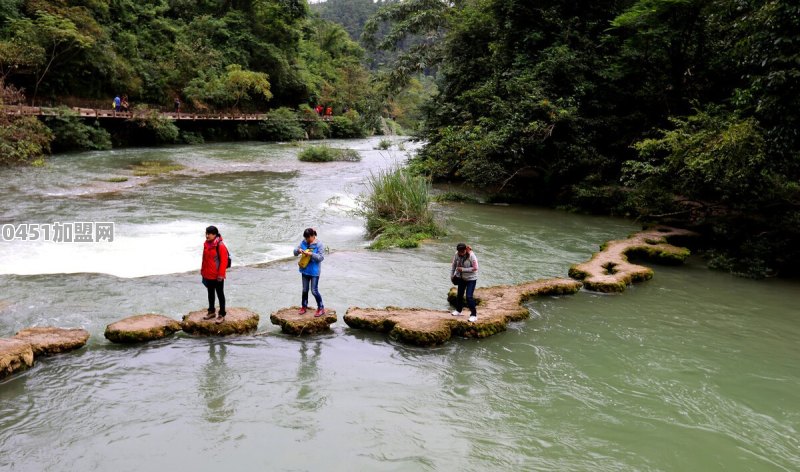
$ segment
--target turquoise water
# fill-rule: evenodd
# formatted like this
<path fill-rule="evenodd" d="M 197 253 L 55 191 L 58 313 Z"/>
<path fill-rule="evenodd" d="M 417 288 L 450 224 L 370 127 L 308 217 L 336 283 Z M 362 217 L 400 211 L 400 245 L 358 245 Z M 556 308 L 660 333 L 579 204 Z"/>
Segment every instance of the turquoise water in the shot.
<path fill-rule="evenodd" d="M 114 221 L 115 242 L 78 245 L 36 241 L 0 241 L 0 337 L 32 325 L 83 326 L 93 335 L 85 349 L 40 360 L 30 369 L 0 382 L 0 469 L 26 471 L 93 470 L 349 470 L 638 470 L 800 471 L 800 322 L 797 281 L 749 281 L 707 270 L 699 259 L 680 267 L 655 267 L 656 277 L 619 295 L 580 294 L 530 301 L 531 320 L 512 324 L 507 332 L 482 340 L 455 339 L 432 350 L 400 345 L 379 334 L 352 330 L 339 320 L 330 334 L 309 338 L 287 337 L 268 321 L 270 312 L 299 303 L 300 281 L 291 251 L 306 226 L 314 226 L 329 249 L 319 286 L 327 306 L 343 314 L 349 306 L 418 306 L 446 309 L 447 271 L 455 242 L 471 243 L 481 263 L 481 286 L 565 275 L 570 264 L 588 259 L 601 243 L 639 229 L 631 221 L 575 215 L 531 207 L 456 204 L 435 206 L 450 234 L 412 250 L 368 251 L 361 218 L 354 212 L 368 174 L 400 164 L 416 146 L 405 142 L 405 150 L 376 151 L 377 139 L 333 142 L 360 150 L 362 162 L 318 164 L 298 162 L 298 147 L 276 144 L 240 143 L 58 155 L 43 169 L 0 170 L 11 197 L 0 201 L 0 224 Z M 129 315 L 154 311 L 177 318 L 204 305 L 205 295 L 198 273 L 204 227 L 217 224 L 236 258 L 225 287 L 230 306 L 245 306 L 261 314 L 259 335 L 219 339 L 193 338 L 180 333 L 170 339 L 137 346 L 114 346 L 101 336 L 106 325 Z M 132 177 L 129 165 L 151 160 L 182 164 L 183 171 L 152 179 Z M 127 183 L 105 182 L 115 176 L 128 176 Z"/>

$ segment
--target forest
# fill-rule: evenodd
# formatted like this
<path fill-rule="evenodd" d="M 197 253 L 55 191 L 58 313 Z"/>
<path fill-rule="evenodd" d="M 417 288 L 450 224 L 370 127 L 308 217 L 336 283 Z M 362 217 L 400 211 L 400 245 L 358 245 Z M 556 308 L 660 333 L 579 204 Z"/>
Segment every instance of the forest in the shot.
<path fill-rule="evenodd" d="M 115 94 L 127 94 L 133 102 L 161 108 L 178 96 L 192 109 L 272 110 L 277 119 L 258 130 L 259 136 L 351 137 L 381 130 L 380 118 L 392 117 L 426 143 L 411 163 L 411 170 L 439 182 L 453 182 L 485 193 L 490 201 L 521 202 L 634 218 L 644 223 L 662 222 L 694 228 L 706 235 L 705 253 L 714 267 L 749 276 L 797 275 L 800 255 L 800 5 L 786 0 L 617 0 L 613 1 L 513 0 L 331 0 L 309 6 L 305 0 L 149 0 L 0 0 L 0 75 L 4 102 L 62 104 L 93 99 L 105 107 Z M 3 162 L 27 161 L 49 149 L 59 125 L 80 135 L 84 148 L 103 141 L 102 130 L 79 128 L 65 116 L 56 124 L 0 114 L 0 144 Z M 292 129 L 292 119 L 317 103 L 331 104 L 338 111 L 352 110 L 332 131 L 328 125 L 309 130 Z M 191 140 L 193 136 L 166 129 L 164 141 Z M 148 123 L 154 130 L 167 125 Z"/>
<path fill-rule="evenodd" d="M 412 165 L 437 180 L 456 181 L 488 191 L 496 200 L 525 202 L 634 217 L 644 223 L 665 222 L 697 229 L 707 236 L 707 253 L 712 266 L 747 276 L 798 275 L 800 248 L 800 4 L 786 0 L 655 0 L 596 1 L 526 0 L 410 0 L 384 6 L 365 26 L 365 39 L 375 47 L 391 50 L 412 34 L 425 40 L 399 55 L 389 74 L 389 83 L 399 88 L 420 71 L 435 69 L 437 91 L 427 104 L 422 137 L 427 143 Z M 376 34 L 387 24 L 392 26 L 387 35 Z"/>

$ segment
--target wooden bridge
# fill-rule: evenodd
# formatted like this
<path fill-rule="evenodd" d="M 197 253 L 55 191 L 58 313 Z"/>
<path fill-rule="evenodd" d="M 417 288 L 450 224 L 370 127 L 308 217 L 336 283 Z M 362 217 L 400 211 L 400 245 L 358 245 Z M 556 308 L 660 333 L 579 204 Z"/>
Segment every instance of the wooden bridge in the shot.
<path fill-rule="evenodd" d="M 101 109 L 72 107 L 71 110 L 83 118 L 110 119 L 134 119 L 138 117 L 145 118 L 155 111 L 160 116 L 171 120 L 180 121 L 184 120 L 195 121 L 258 121 L 267 119 L 267 114 L 222 113 L 218 112 L 207 113 L 161 112 L 151 110 L 120 112 L 109 109 Z M 6 105 L 2 109 L 6 114 L 13 115 L 40 116 L 59 116 L 59 108 L 15 105 Z M 298 121 L 315 121 L 312 119 L 298 119 Z"/>

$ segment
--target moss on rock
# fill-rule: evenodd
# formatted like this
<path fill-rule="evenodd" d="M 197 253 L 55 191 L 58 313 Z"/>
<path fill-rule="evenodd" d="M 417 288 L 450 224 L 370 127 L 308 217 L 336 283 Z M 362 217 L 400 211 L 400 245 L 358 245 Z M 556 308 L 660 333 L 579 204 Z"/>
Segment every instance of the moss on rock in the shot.
<path fill-rule="evenodd" d="M 46 356 L 78 349 L 84 346 L 91 335 L 86 330 L 78 328 L 71 329 L 54 327 L 34 327 L 21 330 L 13 338 L 30 344 L 35 357 Z"/>
<path fill-rule="evenodd" d="M 647 267 L 631 263 L 628 258 L 635 258 L 661 264 L 676 265 L 683 263 L 690 254 L 688 249 L 671 245 L 667 242 L 671 238 L 685 240 L 698 234 L 685 230 L 660 226 L 633 234 L 624 240 L 613 240 L 602 244 L 600 252 L 595 253 L 589 261 L 571 266 L 568 273 L 570 277 L 582 281 L 585 288 L 589 290 L 608 293 L 624 291 L 628 285 L 651 279 L 654 271 Z"/>
<path fill-rule="evenodd" d="M 182 328 L 186 333 L 199 335 L 212 336 L 224 336 L 250 333 L 256 330 L 259 322 L 259 315 L 245 308 L 227 308 L 225 321 L 218 324 L 213 320 L 203 320 L 203 317 L 207 314 L 206 310 L 194 311 L 184 316 L 181 324 Z"/>
<path fill-rule="evenodd" d="M 128 317 L 108 325 L 105 330 L 104 336 L 110 341 L 116 343 L 136 343 L 165 338 L 182 329 L 179 322 L 166 316 L 158 314 L 142 314 Z"/>
<path fill-rule="evenodd" d="M 34 355 L 32 347 L 29 343 L 18 339 L 6 339 L 0 339 L 0 379 L 25 369 L 32 366 L 34 361 Z"/>
<path fill-rule="evenodd" d="M 388 332 L 391 337 L 405 343 L 421 346 L 431 346 L 444 343 L 454 335 L 463 337 L 482 338 L 496 334 L 505 330 L 508 322 L 526 319 L 529 315 L 528 310 L 521 304 L 531 298 L 537 296 L 570 294 L 575 293 L 580 289 L 581 283 L 572 279 L 558 278 L 529 282 L 517 285 L 500 286 L 476 289 L 475 296 L 483 301 L 478 310 L 478 318 L 476 322 L 469 322 L 467 316 L 454 317 L 449 312 L 419 308 L 405 308 L 389 307 L 381 309 L 350 307 L 344 317 L 345 323 L 352 328 L 370 330 L 380 332 Z M 448 298 L 454 300 L 455 290 L 451 288 Z"/>
<path fill-rule="evenodd" d="M 310 310 L 304 315 L 298 314 L 300 307 L 296 306 L 279 310 L 270 316 L 271 323 L 280 326 L 283 333 L 299 336 L 312 334 L 329 331 L 331 325 L 337 321 L 337 316 L 335 310 L 327 310 L 325 315 L 318 317 L 314 317 L 314 311 Z"/>

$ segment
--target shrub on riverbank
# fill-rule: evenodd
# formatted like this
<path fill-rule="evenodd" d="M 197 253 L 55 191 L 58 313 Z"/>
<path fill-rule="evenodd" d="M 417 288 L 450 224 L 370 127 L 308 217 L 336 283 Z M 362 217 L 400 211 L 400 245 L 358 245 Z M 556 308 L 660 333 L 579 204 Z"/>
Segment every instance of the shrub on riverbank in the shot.
<path fill-rule="evenodd" d="M 342 115 L 334 116 L 330 122 L 331 135 L 335 138 L 347 139 L 356 138 L 363 138 L 368 135 L 368 131 L 359 113 L 354 110 L 351 110 Z"/>
<path fill-rule="evenodd" d="M 261 123 L 261 129 L 263 133 L 263 138 L 270 141 L 292 141 L 305 139 L 305 131 L 298 121 L 297 116 L 294 111 L 285 107 L 281 107 L 268 113 L 266 118 Z"/>
<path fill-rule="evenodd" d="M 367 195 L 362 197 L 362 212 L 366 220 L 366 227 L 370 237 L 377 237 L 370 247 L 374 249 L 383 249 L 391 247 L 417 247 L 420 241 L 442 235 L 443 231 L 436 222 L 430 207 L 430 183 L 426 178 L 412 174 L 408 169 L 399 169 L 382 171 L 369 177 L 367 184 L 369 191 Z"/>
<path fill-rule="evenodd" d="M 173 121 L 163 115 L 156 110 L 150 109 L 145 105 L 136 106 L 131 121 L 137 124 L 140 129 L 145 132 L 147 138 L 153 141 L 154 144 L 162 144 L 177 143 L 180 134 L 180 130 Z M 145 144 L 140 142 L 139 144 Z"/>
<path fill-rule="evenodd" d="M 52 131 L 54 136 L 51 149 L 55 152 L 97 150 L 107 150 L 112 148 L 111 134 L 101 126 L 97 120 L 92 125 L 88 125 L 80 118 L 78 113 L 66 107 L 62 106 L 57 109 L 58 115 L 43 118 L 45 123 Z"/>
<path fill-rule="evenodd" d="M 8 117 L 0 110 L 4 117 L 0 122 L 0 165 L 40 164 L 45 155 L 49 153 L 52 132 L 35 117 Z"/>
<path fill-rule="evenodd" d="M 356 162 L 362 159 L 357 151 L 350 149 L 345 149 L 333 148 L 323 145 L 318 146 L 311 146 L 301 151 L 298 155 L 298 160 L 306 162 L 321 162 L 344 161 Z"/>

